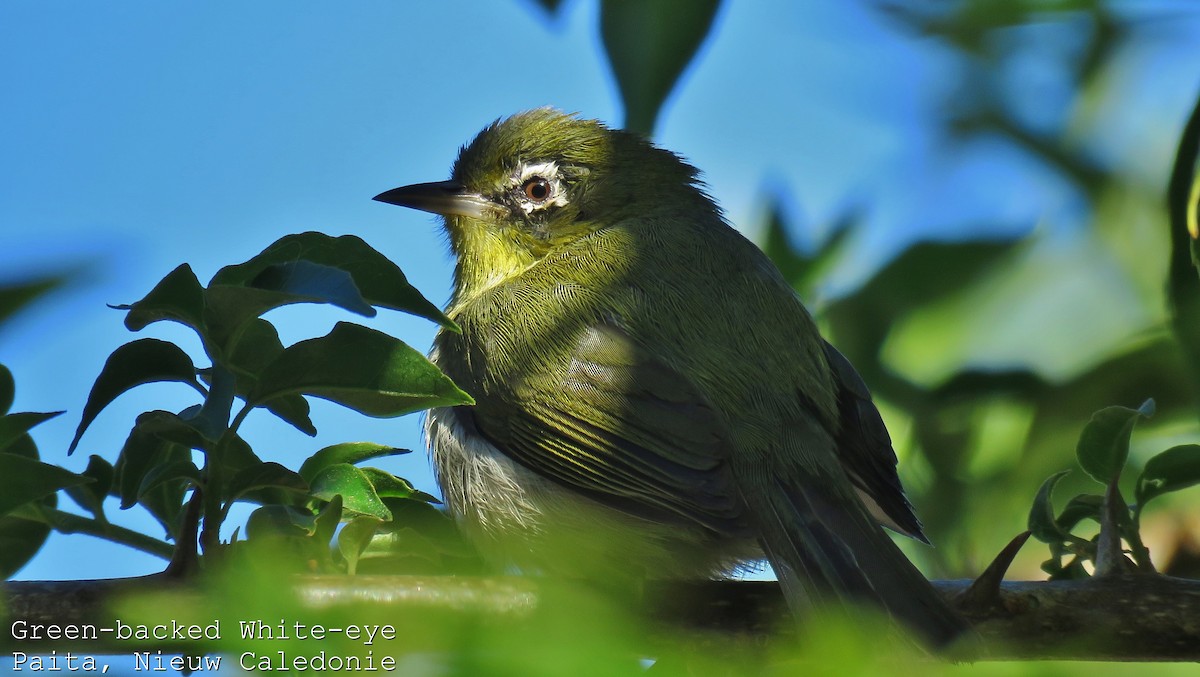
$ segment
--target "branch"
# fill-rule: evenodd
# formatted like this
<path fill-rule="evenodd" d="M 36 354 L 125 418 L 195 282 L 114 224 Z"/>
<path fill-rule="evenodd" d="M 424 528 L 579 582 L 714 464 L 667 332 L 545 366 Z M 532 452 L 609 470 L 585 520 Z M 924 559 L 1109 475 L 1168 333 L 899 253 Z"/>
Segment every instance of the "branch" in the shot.
<path fill-rule="evenodd" d="M 1045 582 L 1006 582 L 991 596 L 965 595 L 973 581 L 935 581 L 935 588 L 964 614 L 983 640 L 983 659 L 1079 659 L 1121 661 L 1200 661 L 1200 582 L 1157 575 L 1122 575 L 1075 581 Z M 538 604 L 538 580 L 514 577 L 396 576 L 306 576 L 297 579 L 296 590 L 304 605 L 315 610 L 361 604 L 481 614 L 504 621 L 515 621 L 528 616 Z M 688 630 L 784 640 L 793 632 L 785 621 L 786 608 L 776 582 L 742 581 L 707 581 L 687 583 L 658 582 L 647 586 L 646 594 L 654 609 L 651 619 L 666 631 Z M 0 650 L 58 650 L 85 645 L 89 652 L 129 652 L 129 643 L 57 640 L 21 641 L 11 638 L 12 620 L 21 619 L 31 624 L 104 624 L 112 621 L 106 604 L 119 595 L 156 589 L 176 590 L 184 594 L 200 594 L 196 588 L 161 577 L 86 581 L 11 582 L 0 585 L 5 596 L 9 619 L 0 635 Z"/>

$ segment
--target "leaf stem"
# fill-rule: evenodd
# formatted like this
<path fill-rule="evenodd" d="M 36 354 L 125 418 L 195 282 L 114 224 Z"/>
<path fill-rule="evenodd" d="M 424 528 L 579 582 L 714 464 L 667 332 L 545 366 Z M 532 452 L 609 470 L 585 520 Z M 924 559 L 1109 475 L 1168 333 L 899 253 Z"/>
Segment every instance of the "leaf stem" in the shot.
<path fill-rule="evenodd" d="M 48 507 L 26 504 L 8 513 L 9 516 L 46 524 L 63 534 L 81 533 L 128 546 L 154 556 L 167 560 L 171 558 L 174 548 L 170 543 L 112 523 Z"/>

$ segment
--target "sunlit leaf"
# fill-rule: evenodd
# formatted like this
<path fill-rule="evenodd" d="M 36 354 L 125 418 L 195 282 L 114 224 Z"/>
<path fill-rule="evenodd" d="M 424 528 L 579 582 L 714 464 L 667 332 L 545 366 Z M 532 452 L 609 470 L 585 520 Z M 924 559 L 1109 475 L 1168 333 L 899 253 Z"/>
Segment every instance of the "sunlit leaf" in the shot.
<path fill-rule="evenodd" d="M 412 453 L 408 450 L 369 442 L 348 442 L 328 446 L 318 451 L 304 461 L 299 470 L 300 476 L 310 482 L 323 470 L 331 465 L 343 463 L 353 465 L 370 459 Z"/>
<path fill-rule="evenodd" d="M 1173 447 L 1154 456 L 1147 461 L 1137 482 L 1137 502 L 1141 506 L 1160 495 L 1200 484 L 1200 445 L 1186 444 Z"/>
<path fill-rule="evenodd" d="M 4 515 L 16 507 L 40 499 L 61 489 L 93 481 L 92 479 L 69 471 L 60 467 L 48 464 L 20 455 L 8 453 L 0 453 L 0 515 Z"/>
<path fill-rule="evenodd" d="M 311 495 L 330 501 L 334 496 L 341 495 L 346 510 L 374 516 L 385 521 L 391 521 L 392 514 L 380 499 L 368 477 L 360 468 L 344 463 L 339 463 L 327 467 L 317 474 L 311 482 Z"/>
<path fill-rule="evenodd" d="M 625 111 L 625 128 L 648 136 L 652 135 L 662 105 L 710 31 L 720 0 L 603 0 L 601 4 L 601 34 L 607 56 L 621 93 Z"/>
<path fill-rule="evenodd" d="M 1130 438 L 1134 427 L 1140 418 L 1147 418 L 1155 413 L 1153 400 L 1148 400 L 1136 410 L 1118 406 L 1108 407 L 1094 414 L 1082 432 L 1076 448 L 1077 461 L 1087 474 L 1099 483 L 1107 485 L 1116 478 L 1124 467 L 1128 455 Z"/>
<path fill-rule="evenodd" d="M 474 402 L 421 354 L 399 340 L 377 331 L 350 323 L 338 323 L 327 336 L 295 343 L 262 372 L 256 391 L 249 396 L 252 403 L 259 404 L 278 396 L 300 393 L 329 400 L 373 417 L 393 417 L 432 407 Z"/>
<path fill-rule="evenodd" d="M 118 348 L 110 355 L 92 388 L 84 408 L 82 418 L 67 453 L 75 450 L 84 432 L 102 410 L 120 395 L 132 388 L 142 384 L 164 381 L 176 381 L 187 384 L 203 392 L 196 378 L 196 369 L 187 353 L 174 344 L 153 338 L 134 340 Z"/>
<path fill-rule="evenodd" d="M 388 497 L 409 498 L 414 495 L 415 489 L 408 481 L 380 469 L 368 467 L 362 470 L 375 489 L 377 494 L 382 498 Z"/>

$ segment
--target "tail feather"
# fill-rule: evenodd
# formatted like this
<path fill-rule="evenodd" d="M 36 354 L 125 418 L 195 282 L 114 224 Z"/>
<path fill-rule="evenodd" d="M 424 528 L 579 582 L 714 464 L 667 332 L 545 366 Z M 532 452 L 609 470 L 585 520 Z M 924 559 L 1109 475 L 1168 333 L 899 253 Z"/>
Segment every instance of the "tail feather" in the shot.
<path fill-rule="evenodd" d="M 965 632 L 967 625 L 938 595 L 932 586 L 866 512 L 864 507 L 831 497 L 825 488 L 801 487 L 776 479 L 771 495 L 761 497 L 764 503 L 756 511 L 762 523 L 762 542 L 792 610 L 800 615 L 813 609 L 855 603 L 880 606 L 934 646 L 944 646 Z"/>

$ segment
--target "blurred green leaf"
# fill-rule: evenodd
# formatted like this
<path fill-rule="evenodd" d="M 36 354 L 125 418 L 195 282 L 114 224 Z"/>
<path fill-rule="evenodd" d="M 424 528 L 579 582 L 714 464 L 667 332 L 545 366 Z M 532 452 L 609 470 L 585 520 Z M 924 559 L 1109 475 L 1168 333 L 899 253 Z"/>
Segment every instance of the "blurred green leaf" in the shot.
<path fill-rule="evenodd" d="M 0 415 L 7 414 L 13 404 L 15 396 L 15 382 L 11 371 L 4 365 L 0 363 Z"/>
<path fill-rule="evenodd" d="M 0 453 L 0 515 L 4 515 L 16 507 L 42 498 L 64 488 L 93 481 L 92 479 L 69 471 L 62 468 L 35 460 L 22 455 L 7 453 Z"/>
<path fill-rule="evenodd" d="M 103 503 L 113 486 L 114 474 L 114 468 L 108 461 L 101 457 L 93 454 L 89 458 L 88 464 L 82 475 L 94 481 L 65 489 L 68 496 L 83 508 L 89 511 L 98 519 L 104 520 Z"/>
<path fill-rule="evenodd" d="M 370 305 L 410 313 L 433 321 L 447 328 L 456 328 L 453 322 L 409 284 L 403 272 L 393 263 L 358 237 L 348 235 L 333 237 L 318 232 L 307 232 L 283 237 L 243 264 L 222 268 L 213 278 L 210 285 L 254 286 L 256 279 L 272 266 L 293 264 L 302 260 L 325 267 L 338 269 L 348 273 L 361 296 Z"/>
<path fill-rule="evenodd" d="M 350 323 L 338 323 L 327 336 L 299 342 L 291 346 L 263 371 L 256 389 L 249 402 L 258 405 L 278 396 L 299 393 L 327 399 L 372 417 L 393 417 L 432 407 L 472 403 L 472 399 L 455 385 L 420 353 L 397 339 L 377 331 Z"/>
<path fill-rule="evenodd" d="M 1070 535 L 1060 528 L 1056 519 L 1052 499 L 1053 490 L 1055 486 L 1070 471 L 1061 471 L 1047 478 L 1040 487 L 1036 495 L 1027 520 L 1027 528 L 1034 537 L 1043 542 L 1049 543 L 1061 542 Z"/>
<path fill-rule="evenodd" d="M 177 381 L 191 386 L 203 394 L 203 389 L 197 380 L 195 367 L 187 353 L 173 343 L 151 338 L 134 340 L 118 348 L 110 355 L 89 394 L 80 423 L 69 447 L 68 454 L 73 453 L 85 431 L 103 409 L 120 395 L 132 388 L 147 383 L 165 381 Z"/>
<path fill-rule="evenodd" d="M 0 417 L 0 452 L 6 451 L 10 445 L 26 434 L 29 430 L 43 422 L 64 413 L 60 411 L 43 413 L 25 412 L 8 414 Z"/>
<path fill-rule="evenodd" d="M 835 260 L 843 253 L 848 239 L 860 217 L 856 210 L 850 210 L 837 219 L 826 239 L 813 249 L 811 253 L 793 245 L 789 236 L 791 229 L 785 219 L 779 196 L 770 197 L 763 250 L 776 265 L 789 283 L 800 295 L 803 300 L 816 297 L 818 284 L 827 278 Z"/>
<path fill-rule="evenodd" d="M 319 473 L 331 465 L 340 464 L 349 464 L 353 465 L 371 459 L 411 453 L 411 450 L 398 448 L 369 442 L 348 442 L 328 446 L 318 451 L 304 461 L 299 470 L 299 475 L 310 483 Z"/>
<path fill-rule="evenodd" d="M 1200 280 L 1197 275 L 1200 258 L 1196 217 L 1197 203 L 1200 199 L 1200 173 L 1196 170 L 1200 158 L 1200 97 L 1198 97 L 1190 116 L 1181 133 L 1167 190 L 1170 236 L 1172 247 L 1167 289 L 1172 315 L 1172 326 L 1180 344 L 1187 356 L 1193 382 L 1200 382 Z"/>
<path fill-rule="evenodd" d="M 600 22 L 601 34 L 608 59 L 622 96 L 625 113 L 625 129 L 651 137 L 663 103 L 709 33 L 720 4 L 720 0 L 602 0 Z"/>
<path fill-rule="evenodd" d="M 1119 476 L 1126 463 L 1132 431 L 1138 419 L 1151 417 L 1154 412 L 1154 400 L 1148 400 L 1136 410 L 1118 406 L 1108 407 L 1094 414 L 1081 433 L 1076 449 L 1076 459 L 1088 475 L 1101 484 L 1107 485 Z"/>
<path fill-rule="evenodd" d="M 538 5 L 550 15 L 555 15 L 562 6 L 562 0 L 535 0 L 536 4 Z"/>
<path fill-rule="evenodd" d="M 15 315 L 18 311 L 38 298 L 62 286 L 69 278 L 69 274 L 63 273 L 15 283 L 8 283 L 0 287 L 0 324 Z M 0 414 L 5 410 L 0 406 Z"/>
<path fill-rule="evenodd" d="M 325 468 L 318 473 L 311 482 L 311 495 L 326 500 L 332 500 L 334 496 L 341 495 L 345 509 L 362 514 L 371 515 L 385 521 L 392 520 L 392 514 L 380 499 L 369 478 L 361 469 L 347 463 L 338 463 Z"/>
<path fill-rule="evenodd" d="M 262 370 L 285 351 L 276 329 L 271 323 L 258 317 L 245 326 L 228 360 L 228 366 L 237 376 L 237 393 L 246 398 L 254 389 Z M 307 435 L 314 436 L 317 431 L 309 416 L 310 407 L 304 397 L 298 394 L 275 397 L 264 404 L 266 409 Z"/>
<path fill-rule="evenodd" d="M 1200 445 L 1186 444 L 1172 447 L 1154 456 L 1147 461 L 1139 477 L 1136 490 L 1139 509 L 1154 498 L 1163 494 L 1200 484 Z"/>
<path fill-rule="evenodd" d="M 185 263 L 179 266 L 166 276 L 142 299 L 132 304 L 113 306 L 115 308 L 128 311 L 125 320 L 125 326 L 132 331 L 137 331 L 154 322 L 168 320 L 178 322 L 195 330 L 203 337 L 206 333 L 203 321 L 203 289 L 189 265 Z"/>

